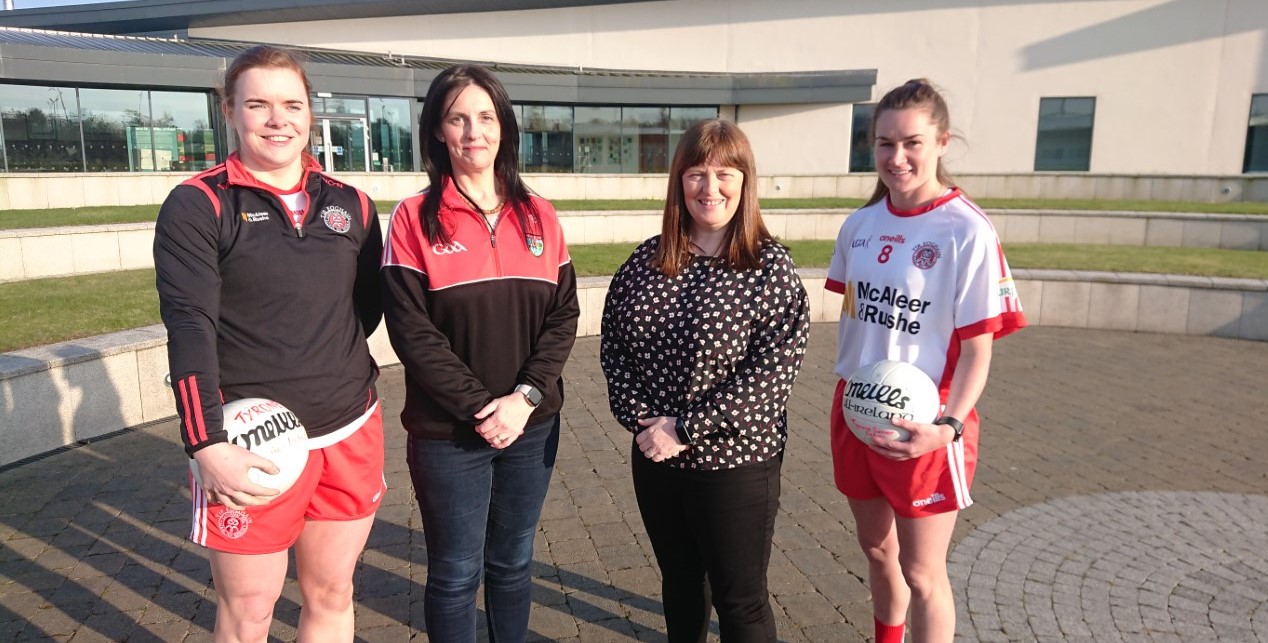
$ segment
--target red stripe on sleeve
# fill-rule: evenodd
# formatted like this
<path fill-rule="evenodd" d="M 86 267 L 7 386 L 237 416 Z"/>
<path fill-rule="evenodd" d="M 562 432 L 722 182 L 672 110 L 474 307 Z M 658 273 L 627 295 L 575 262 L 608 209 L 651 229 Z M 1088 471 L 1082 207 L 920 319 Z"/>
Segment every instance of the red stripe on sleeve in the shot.
<path fill-rule="evenodd" d="M 829 278 L 825 282 L 825 289 L 838 294 L 845 294 L 845 284 L 839 281 Z"/>
<path fill-rule="evenodd" d="M 370 211 L 368 203 L 368 197 L 364 192 L 357 190 L 361 206 L 363 218 L 363 227 L 368 229 L 369 225 Z"/>
<path fill-rule="evenodd" d="M 193 419 L 191 415 L 192 411 L 190 406 L 186 380 L 181 379 L 177 384 L 181 399 L 181 404 L 185 410 L 184 418 L 183 418 L 188 441 L 192 447 L 196 443 L 196 437 L 193 428 Z"/>
<path fill-rule="evenodd" d="M 195 375 L 192 375 L 188 378 L 192 405 L 196 427 L 198 440 L 190 444 L 195 444 L 207 441 L 208 437 L 206 432 L 202 408 Z M 187 415 L 190 411 L 187 408 Z"/>
<path fill-rule="evenodd" d="M 183 182 L 183 184 L 196 187 L 203 191 L 210 201 L 213 206 L 217 218 L 221 217 L 221 212 L 220 201 L 210 187 L 202 181 L 195 178 Z"/>

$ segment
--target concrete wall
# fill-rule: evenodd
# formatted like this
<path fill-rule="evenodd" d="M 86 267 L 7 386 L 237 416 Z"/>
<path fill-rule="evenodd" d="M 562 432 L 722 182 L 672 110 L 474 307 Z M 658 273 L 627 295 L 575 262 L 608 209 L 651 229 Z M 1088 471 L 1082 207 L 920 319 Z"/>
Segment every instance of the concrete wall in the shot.
<path fill-rule="evenodd" d="M 877 96 L 910 78 L 927 77 L 942 87 L 950 104 L 953 124 L 967 144 L 957 144 L 947 159 L 961 173 L 1015 173 L 1033 168 L 1040 97 L 1096 97 L 1096 120 L 1091 157 L 1092 171 L 1129 174 L 1233 174 L 1241 171 L 1251 94 L 1268 92 L 1268 3 L 1258 0 L 1074 0 L 1046 2 L 986 2 L 970 0 L 851 0 L 845 3 L 822 0 L 677 0 L 569 8 L 193 28 L 190 35 L 476 60 L 539 63 L 567 66 L 725 72 L 804 71 L 828 69 L 877 69 Z M 807 155 L 827 157 L 814 173 L 833 172 L 845 167 L 849 145 L 838 145 L 839 131 L 849 129 L 837 110 L 827 108 L 769 122 L 757 144 L 758 160 L 768 173 L 800 173 Z"/>
<path fill-rule="evenodd" d="M 0 355 L 0 466 L 81 441 L 176 415 L 171 390 L 163 384 L 167 369 L 165 330 L 160 325 Z M 1211 336 L 1268 341 L 1268 281 L 1165 276 L 1018 270 L 1015 275 L 1030 324 Z M 580 279 L 578 294 L 581 312 L 578 335 L 598 335 L 609 278 Z M 812 321 L 829 322 L 838 319 L 843 297 L 824 289 L 825 270 L 801 270 L 802 281 L 810 297 Z M 381 367 L 399 363 L 381 327 L 370 339 L 372 353 Z"/>
<path fill-rule="evenodd" d="M 1004 243 L 1067 243 L 1235 249 L 1268 251 L 1268 216 L 1000 210 L 991 212 L 991 218 Z M 121 224 L 0 231 L 0 282 L 146 268 L 152 268 L 153 224 Z M 622 243 L 637 242 L 660 233 L 661 213 L 653 211 L 614 211 L 606 212 L 560 212 L 560 220 L 569 244 Z M 839 210 L 768 210 L 763 215 L 769 231 L 784 240 L 835 239 L 847 212 Z M 382 213 L 381 222 L 386 227 L 388 213 Z"/>
<path fill-rule="evenodd" d="M 969 174 L 957 173 L 954 181 L 974 198 L 1171 200 L 1201 202 L 1268 202 L 1268 174 L 1207 176 L 1118 175 L 1073 173 Z M 172 188 L 190 177 L 187 173 L 33 174 L 0 174 L 0 210 L 20 210 L 161 204 Z M 666 174 L 527 174 L 523 177 L 530 187 L 548 199 L 664 199 L 667 186 Z M 875 173 L 833 174 L 763 174 L 757 178 L 758 194 L 764 198 L 802 198 L 819 197 L 868 198 L 877 181 Z M 337 173 L 337 177 L 366 191 L 374 200 L 395 201 L 418 192 L 428 184 L 425 173 Z M 766 136 L 760 129 L 753 136 Z"/>

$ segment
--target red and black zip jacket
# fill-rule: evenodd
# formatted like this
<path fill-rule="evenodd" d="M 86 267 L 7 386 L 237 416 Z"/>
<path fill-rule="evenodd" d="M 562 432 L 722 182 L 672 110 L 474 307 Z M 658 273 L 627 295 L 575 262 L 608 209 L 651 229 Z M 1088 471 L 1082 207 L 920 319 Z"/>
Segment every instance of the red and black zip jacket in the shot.
<path fill-rule="evenodd" d="M 575 273 L 554 208 L 544 198 L 532 197 L 537 213 L 525 231 L 511 207 L 505 207 L 492 229 L 484 217 L 465 202 L 449 179 L 444 180 L 439 217 L 452 239 L 448 244 L 430 243 L 423 232 L 420 215 L 424 194 L 411 197 L 396 206 L 388 228 L 382 268 L 385 318 L 391 342 L 406 371 L 406 398 L 402 421 L 409 434 L 420 438 L 474 439 L 475 413 L 491 400 L 511 393 L 518 384 L 531 384 L 544 394 L 528 423 L 538 423 L 559 412 L 563 401 L 562 370 L 574 344 L 579 313 Z"/>
<path fill-rule="evenodd" d="M 169 366 L 187 454 L 228 439 L 222 427 L 221 403 L 250 396 L 275 400 L 296 414 L 311 437 L 321 437 L 353 422 L 377 402 L 377 370 L 365 340 L 381 320 L 382 304 L 377 272 L 383 237 L 374 204 L 363 192 L 320 173 L 315 160 L 307 158 L 302 184 L 309 204 L 298 227 L 275 189 L 257 182 L 234 154 L 228 161 L 177 186 L 162 205 L 156 222 L 154 254 L 161 315 L 168 333 Z"/>

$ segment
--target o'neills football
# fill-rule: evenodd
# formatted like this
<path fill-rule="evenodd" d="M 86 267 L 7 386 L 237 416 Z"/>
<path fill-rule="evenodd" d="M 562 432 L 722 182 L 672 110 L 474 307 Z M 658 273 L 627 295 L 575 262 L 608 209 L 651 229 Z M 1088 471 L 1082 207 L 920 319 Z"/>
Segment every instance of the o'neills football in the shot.
<path fill-rule="evenodd" d="M 224 428 L 228 433 L 230 442 L 249 450 L 273 462 L 280 470 L 278 474 L 268 474 L 257 468 L 251 468 L 247 476 L 252 482 L 281 491 L 289 489 L 301 475 L 308 460 L 308 438 L 305 428 L 294 414 L 280 403 L 262 398 L 245 398 L 223 405 Z M 197 462 L 191 458 L 190 465 L 191 471 L 201 485 L 201 479 Z"/>
<path fill-rule="evenodd" d="M 928 375 L 913 365 L 901 361 L 885 360 L 858 368 L 847 381 L 842 396 L 842 410 L 846 423 L 857 438 L 866 443 L 871 444 L 874 436 L 906 442 L 910 437 L 909 432 L 892 424 L 892 418 L 902 418 L 922 423 L 929 423 L 936 419 L 940 409 L 940 399 L 937 387 Z"/>

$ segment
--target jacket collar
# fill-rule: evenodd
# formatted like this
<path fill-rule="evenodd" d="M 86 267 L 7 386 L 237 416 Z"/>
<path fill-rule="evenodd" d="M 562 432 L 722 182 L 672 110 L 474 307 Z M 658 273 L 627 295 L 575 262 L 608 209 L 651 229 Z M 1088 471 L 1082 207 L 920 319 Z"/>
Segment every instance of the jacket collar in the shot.
<path fill-rule="evenodd" d="M 260 182 L 242 163 L 238 152 L 232 152 L 225 163 L 228 176 L 228 182 L 232 185 L 256 188 L 276 194 L 283 194 L 290 193 L 297 190 L 280 189 Z M 308 184 L 311 172 L 321 173 L 322 169 L 321 165 L 311 155 L 304 153 L 301 159 L 303 166 L 303 173 L 300 181 L 296 188 L 305 188 Z"/>

